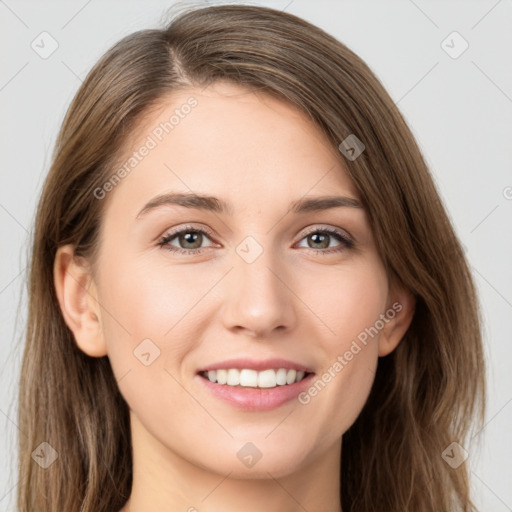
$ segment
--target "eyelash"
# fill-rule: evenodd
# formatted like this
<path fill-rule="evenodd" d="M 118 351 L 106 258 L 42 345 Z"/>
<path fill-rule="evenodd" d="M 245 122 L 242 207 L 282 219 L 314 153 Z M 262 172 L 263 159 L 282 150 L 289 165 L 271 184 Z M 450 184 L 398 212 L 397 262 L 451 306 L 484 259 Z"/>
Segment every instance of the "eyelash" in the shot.
<path fill-rule="evenodd" d="M 211 238 L 213 235 L 211 230 L 195 228 L 191 226 L 186 227 L 166 235 L 158 242 L 158 246 L 176 254 L 183 254 L 192 255 L 200 253 L 205 248 L 186 249 L 173 247 L 169 245 L 169 242 L 174 240 L 179 234 L 191 232 L 204 234 Z M 306 233 L 301 239 L 301 240 L 314 233 L 320 233 L 335 237 L 339 241 L 341 242 L 341 247 L 329 250 L 309 248 L 306 248 L 318 254 L 327 255 L 338 253 L 346 249 L 351 249 L 355 246 L 354 242 L 341 232 L 337 230 L 324 228 L 326 229 L 314 229 Z"/>

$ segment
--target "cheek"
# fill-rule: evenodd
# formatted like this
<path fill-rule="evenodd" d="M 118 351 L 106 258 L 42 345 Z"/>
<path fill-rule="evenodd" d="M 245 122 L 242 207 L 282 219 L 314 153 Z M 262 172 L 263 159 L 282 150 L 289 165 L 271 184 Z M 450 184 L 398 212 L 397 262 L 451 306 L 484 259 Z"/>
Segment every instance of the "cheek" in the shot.
<path fill-rule="evenodd" d="M 297 295 L 303 299 L 309 313 L 318 326 L 318 331 L 327 351 L 331 354 L 339 353 L 349 349 L 351 341 L 359 336 L 363 340 L 365 331 L 376 323 L 385 309 L 388 285 L 384 270 L 377 259 L 368 257 L 357 261 L 352 265 L 325 268 L 312 274 L 304 273 L 298 282 L 300 286 L 297 290 Z"/>
<path fill-rule="evenodd" d="M 121 393 L 131 409 L 141 418 L 149 422 L 146 426 L 149 430 L 156 425 L 171 427 L 172 411 L 180 410 L 180 417 L 186 418 L 194 414 L 194 405 L 180 385 L 183 379 L 180 369 L 183 359 L 191 348 L 192 337 L 185 334 L 188 318 L 187 313 L 197 301 L 198 292 L 191 283 L 184 266 L 168 269 L 163 273 L 147 265 L 137 265 L 136 260 L 127 261 L 119 257 L 108 275 L 104 274 L 102 279 L 99 299 L 103 306 L 102 326 L 107 345 L 108 356 Z"/>
<path fill-rule="evenodd" d="M 116 264 L 112 266 L 112 271 L 104 275 L 102 280 L 101 295 L 103 302 L 112 314 L 106 316 L 107 324 L 121 333 L 121 339 L 126 339 L 127 331 L 133 341 L 149 338 L 158 343 L 170 337 L 187 323 L 186 316 L 211 285 L 198 279 L 197 274 L 184 265 L 165 266 L 161 264 L 157 266 L 149 257 L 147 263 L 135 259 L 131 260 L 115 257 Z M 110 342 L 117 343 L 115 335 Z"/>
<path fill-rule="evenodd" d="M 199 299 L 211 285 L 199 287 L 190 278 L 190 272 L 184 265 L 177 265 L 173 268 L 140 263 L 136 258 L 129 259 L 120 254 L 109 254 L 105 251 L 103 262 L 115 260 L 115 264 L 105 264 L 103 268 L 109 269 L 100 278 L 99 300 L 102 305 L 102 327 L 106 342 L 109 359 L 115 375 L 119 382 L 122 393 L 127 393 L 127 400 L 130 405 L 144 407 L 161 406 L 156 401 L 158 396 L 154 389 L 167 390 L 168 400 L 172 402 L 180 396 L 178 385 L 172 376 L 181 382 L 181 376 L 178 372 L 183 359 L 191 348 L 190 344 L 195 338 L 185 333 L 193 315 L 189 315 Z M 169 392 L 175 388 L 176 393 Z"/>
<path fill-rule="evenodd" d="M 378 344 L 381 322 L 381 314 L 385 313 L 388 284 L 384 270 L 377 260 L 368 259 L 356 265 L 323 275 L 319 274 L 315 276 L 315 286 L 311 287 L 308 296 L 308 305 L 321 320 L 321 330 L 324 334 L 320 337 L 324 356 L 324 364 L 312 384 L 299 399 L 302 404 L 313 414 L 322 419 L 321 424 L 330 425 L 331 430 L 323 434 L 330 440 L 342 435 L 355 421 L 366 401 L 374 380 L 378 359 Z"/>

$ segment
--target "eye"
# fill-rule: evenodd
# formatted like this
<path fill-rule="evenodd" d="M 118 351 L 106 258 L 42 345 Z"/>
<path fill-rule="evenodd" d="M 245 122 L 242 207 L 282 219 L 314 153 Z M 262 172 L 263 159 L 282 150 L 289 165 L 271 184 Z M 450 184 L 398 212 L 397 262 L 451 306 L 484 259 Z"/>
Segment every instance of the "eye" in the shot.
<path fill-rule="evenodd" d="M 319 229 L 317 228 L 310 231 L 304 236 L 302 240 L 307 239 L 309 247 L 314 251 L 326 255 L 340 252 L 346 249 L 350 249 L 355 246 L 354 242 L 346 235 L 340 231 L 333 229 Z M 332 250 L 322 250 L 330 247 L 330 242 L 335 238 L 340 244 Z"/>
<path fill-rule="evenodd" d="M 212 234 L 207 230 L 190 227 L 186 227 L 184 228 L 170 233 L 164 236 L 160 241 L 158 245 L 172 252 L 180 254 L 195 254 L 201 252 L 202 241 L 205 236 L 209 238 Z M 185 248 L 175 247 L 169 244 L 176 238 L 181 245 Z"/>
<path fill-rule="evenodd" d="M 209 238 L 214 235 L 208 230 L 189 226 L 172 232 L 164 236 L 158 243 L 159 246 L 177 254 L 196 254 L 202 252 L 202 243 L 205 237 Z M 355 245 L 351 239 L 340 231 L 333 229 L 322 229 L 316 228 L 308 232 L 301 240 L 307 239 L 311 241 L 308 248 L 312 250 L 316 253 L 320 253 L 324 255 L 341 252 L 342 250 L 353 248 Z M 334 239 L 341 243 L 333 249 L 330 248 L 332 239 Z M 176 247 L 170 243 L 175 240 L 183 247 Z M 327 248 L 331 250 L 322 250 Z"/>

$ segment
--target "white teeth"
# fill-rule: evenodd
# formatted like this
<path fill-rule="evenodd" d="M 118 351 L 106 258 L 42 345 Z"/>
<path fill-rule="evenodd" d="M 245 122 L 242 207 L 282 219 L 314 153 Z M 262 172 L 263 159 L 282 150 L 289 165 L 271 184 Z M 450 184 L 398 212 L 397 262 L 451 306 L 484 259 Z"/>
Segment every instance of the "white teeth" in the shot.
<path fill-rule="evenodd" d="M 296 370 L 292 369 L 290 370 L 289 370 L 287 374 L 286 379 L 287 384 L 292 384 L 294 381 L 295 383 L 296 375 Z"/>
<path fill-rule="evenodd" d="M 236 386 L 240 384 L 240 373 L 238 370 L 234 369 L 229 369 L 227 372 L 227 384 L 231 386 Z"/>
<path fill-rule="evenodd" d="M 244 369 L 240 371 L 240 385 L 243 386 L 258 387 L 258 372 L 254 370 L 248 369 Z M 232 371 L 237 371 L 236 369 Z"/>
<path fill-rule="evenodd" d="M 222 370 L 213 371 L 214 375 L 216 372 L 216 379 L 219 384 L 226 384 L 227 382 L 227 371 L 224 369 L 220 369 Z M 215 378 L 214 381 L 215 383 Z"/>
<path fill-rule="evenodd" d="M 269 370 L 265 370 L 258 373 L 258 387 L 263 388 L 269 388 L 277 386 L 276 377 L 276 372 L 270 368 Z"/>
<path fill-rule="evenodd" d="M 251 369 L 227 369 L 212 370 L 202 373 L 212 382 L 216 382 L 224 385 L 249 387 L 272 388 L 278 386 L 287 385 L 299 382 L 304 378 L 306 372 L 293 369 L 288 370 L 284 368 L 277 369 L 279 370 L 270 369 L 259 372 Z"/>
<path fill-rule="evenodd" d="M 283 368 L 280 368 L 276 373 L 276 383 L 279 385 L 285 385 L 287 382 L 287 370 Z"/>

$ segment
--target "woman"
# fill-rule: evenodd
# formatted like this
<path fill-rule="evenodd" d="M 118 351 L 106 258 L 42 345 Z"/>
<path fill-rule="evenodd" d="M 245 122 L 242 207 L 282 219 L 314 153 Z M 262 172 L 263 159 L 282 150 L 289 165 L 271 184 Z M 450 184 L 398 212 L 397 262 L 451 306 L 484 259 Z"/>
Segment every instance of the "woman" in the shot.
<path fill-rule="evenodd" d="M 478 299 L 464 255 L 416 142 L 390 97 L 365 63 L 340 42 L 298 17 L 269 8 L 229 5 L 187 11 L 161 30 L 142 30 L 123 39 L 103 56 L 84 81 L 64 119 L 37 213 L 30 280 L 29 320 L 20 387 L 20 459 L 19 511 L 265 510 L 386 511 L 473 511 L 466 462 L 468 432 L 474 421 L 483 426 L 485 383 Z"/>

